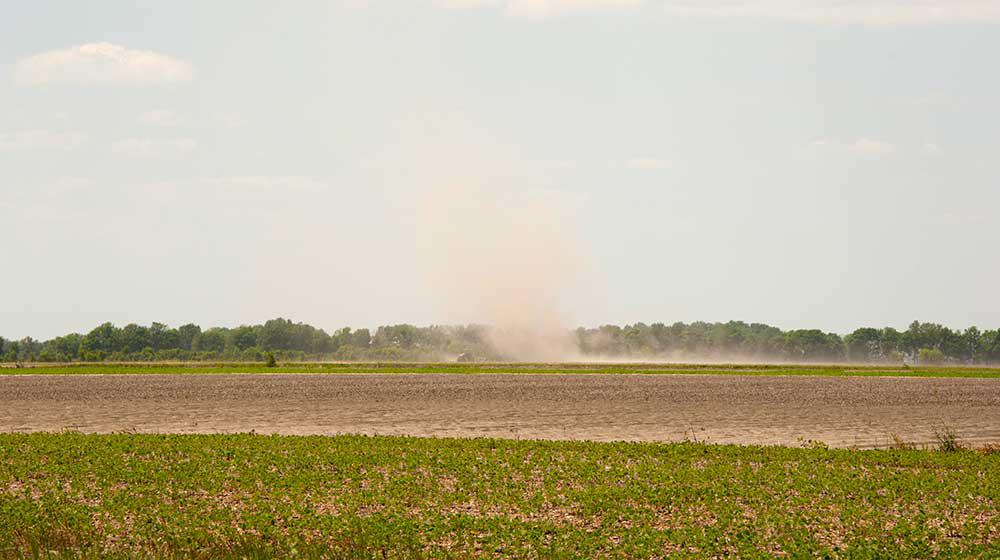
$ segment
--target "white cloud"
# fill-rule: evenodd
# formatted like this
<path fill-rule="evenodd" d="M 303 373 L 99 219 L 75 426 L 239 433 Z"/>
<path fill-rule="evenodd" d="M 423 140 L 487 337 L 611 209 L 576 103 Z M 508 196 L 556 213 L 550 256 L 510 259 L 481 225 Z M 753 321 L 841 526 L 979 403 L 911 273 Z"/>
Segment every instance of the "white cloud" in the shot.
<path fill-rule="evenodd" d="M 48 51 L 29 56 L 18 61 L 14 66 L 13 74 L 15 83 L 21 85 L 73 84 L 78 85 L 159 85 L 186 82 L 194 78 L 194 67 L 188 62 L 150 51 L 132 50 L 120 45 L 108 43 L 90 43 L 59 50 Z"/>
<path fill-rule="evenodd" d="M 837 152 L 850 153 L 862 156 L 871 157 L 884 157 L 896 154 L 898 150 L 895 145 L 887 142 L 865 138 L 861 138 L 852 142 L 842 142 L 823 139 L 814 141 L 810 144 L 812 148 Z"/>
<path fill-rule="evenodd" d="M 638 157 L 633 157 L 626 161 L 626 166 L 631 169 L 648 170 L 657 170 L 667 168 L 667 163 L 665 160 L 653 157 L 643 156 Z"/>
<path fill-rule="evenodd" d="M 113 153 L 130 157 L 147 158 L 164 157 L 192 152 L 197 148 L 197 141 L 190 138 L 166 139 L 132 138 L 128 138 L 113 142 L 110 149 Z"/>
<path fill-rule="evenodd" d="M 798 22 L 882 25 L 900 25 L 977 22 L 1000 22 L 1000 3 L 996 0 L 437 0 L 437 4 L 449 7 L 495 6 L 501 8 L 506 14 L 517 17 L 544 18 L 576 11 L 604 8 L 618 8 L 643 5 L 662 10 L 671 15 L 695 18 L 744 18 L 773 19 Z"/>
<path fill-rule="evenodd" d="M 84 133 L 73 131 L 55 131 L 39 129 L 6 133 L 0 133 L 0 151 L 43 150 L 52 150 L 67 151 L 76 149 L 84 145 L 88 140 L 88 136 Z"/>
<path fill-rule="evenodd" d="M 745 17 L 817 23 L 830 23 L 884 25 L 977 22 L 1000 22 L 1000 3 L 995 0 L 720 0 L 716 1 L 694 0 L 667 0 L 662 3 L 667 11 L 674 14 L 696 17 Z"/>
<path fill-rule="evenodd" d="M 146 112 L 139 116 L 139 122 L 145 125 L 161 127 L 174 127 L 181 123 L 178 116 L 170 110 L 162 109 L 155 109 Z"/>

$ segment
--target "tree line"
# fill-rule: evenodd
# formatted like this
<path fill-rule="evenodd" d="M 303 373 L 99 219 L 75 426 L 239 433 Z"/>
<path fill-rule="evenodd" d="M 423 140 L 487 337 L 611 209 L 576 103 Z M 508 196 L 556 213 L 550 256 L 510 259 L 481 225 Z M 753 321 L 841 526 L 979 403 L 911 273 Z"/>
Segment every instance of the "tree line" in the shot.
<path fill-rule="evenodd" d="M 197 361 L 264 361 L 270 353 L 282 360 L 392 361 L 444 361 L 458 358 L 478 360 L 518 360 L 518 356 L 501 354 L 491 343 L 491 326 L 479 325 L 419 327 L 405 324 L 378 327 L 373 334 L 369 329 L 343 328 L 331 333 L 306 324 L 279 318 L 257 325 L 205 328 L 191 323 L 174 328 L 155 322 L 148 326 L 130 324 L 120 327 L 107 322 L 84 334 L 72 333 L 45 341 L 0 339 L 0 362 Z M 973 326 L 959 332 L 938 324 L 914 321 L 906 330 L 864 327 L 844 336 L 812 329 L 786 331 L 764 324 L 733 321 L 722 323 L 639 323 L 623 326 L 607 325 L 596 328 L 581 328 L 566 333 L 579 357 L 644 359 L 655 360 L 735 360 L 748 361 L 996 364 L 1000 363 L 1000 329 L 981 331 Z"/>

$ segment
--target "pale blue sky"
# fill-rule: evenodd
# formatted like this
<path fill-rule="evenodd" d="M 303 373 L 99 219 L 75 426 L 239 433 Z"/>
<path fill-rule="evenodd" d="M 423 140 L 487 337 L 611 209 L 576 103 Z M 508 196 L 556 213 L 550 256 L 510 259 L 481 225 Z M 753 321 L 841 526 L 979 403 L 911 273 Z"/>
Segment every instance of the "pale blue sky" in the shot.
<path fill-rule="evenodd" d="M 609 323 L 737 319 L 845 332 L 862 325 L 904 327 L 913 318 L 960 326 L 1000 327 L 1000 71 L 1000 0 L 827 2 L 819 1 L 464 0 L 355 2 L 22 2 L 6 7 L 0 26 L 0 287 L 0 336 L 46 338 L 103 322 L 232 325 L 283 316 L 329 329 L 406 322 L 421 324 L 497 320 L 497 308 L 548 307 L 568 326 Z"/>

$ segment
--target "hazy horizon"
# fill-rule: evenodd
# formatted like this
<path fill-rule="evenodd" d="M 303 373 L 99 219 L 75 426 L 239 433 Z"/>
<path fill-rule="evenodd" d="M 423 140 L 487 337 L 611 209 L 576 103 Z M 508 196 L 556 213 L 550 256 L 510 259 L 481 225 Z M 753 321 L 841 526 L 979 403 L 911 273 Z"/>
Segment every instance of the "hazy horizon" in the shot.
<path fill-rule="evenodd" d="M 44 1 L 8 6 L 0 49 L 0 278 L 0 337 L 46 339 L 105 323 L 235 326 L 282 316 L 328 330 L 396 324 L 529 323 L 542 331 L 607 324 L 738 320 L 845 334 L 861 326 L 905 328 L 914 319 L 957 329 L 1000 327 L 1000 229 L 996 215 L 1000 200 L 1000 77 L 993 69 L 1000 46 L 1000 2 L 979 0 L 901 2 L 605 0 L 314 1 L 280 5 L 264 2 L 175 2 L 168 5 L 78 4 Z"/>

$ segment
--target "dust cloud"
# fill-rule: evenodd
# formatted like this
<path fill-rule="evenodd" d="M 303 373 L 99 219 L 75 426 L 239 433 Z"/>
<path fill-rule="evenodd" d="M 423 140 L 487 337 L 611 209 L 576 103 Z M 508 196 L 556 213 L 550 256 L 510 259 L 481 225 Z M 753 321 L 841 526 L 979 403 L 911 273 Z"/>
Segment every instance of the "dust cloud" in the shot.
<path fill-rule="evenodd" d="M 518 361 L 566 361 L 582 359 L 574 334 L 567 326 L 566 308 L 577 303 L 587 276 L 580 232 L 576 218 L 580 204 L 579 196 L 533 179 L 518 160 L 502 150 L 452 145 L 445 149 L 424 150 L 418 170 L 408 181 L 419 186 L 420 197 L 408 206 L 414 215 L 418 258 L 425 271 L 430 291 L 435 295 L 442 317 L 454 322 L 485 324 L 488 340 L 500 357 Z"/>
<path fill-rule="evenodd" d="M 531 361 L 560 361 L 581 358 L 572 333 L 567 327 L 559 310 L 562 297 L 580 269 L 580 257 L 574 244 L 569 205 L 562 193 L 549 191 L 520 192 L 500 189 L 489 189 L 480 183 L 466 180 L 442 183 L 433 197 L 428 198 L 424 206 L 425 236 L 422 253 L 431 284 L 439 295 L 447 316 L 487 324 L 489 341 L 499 355 L 507 359 Z"/>

